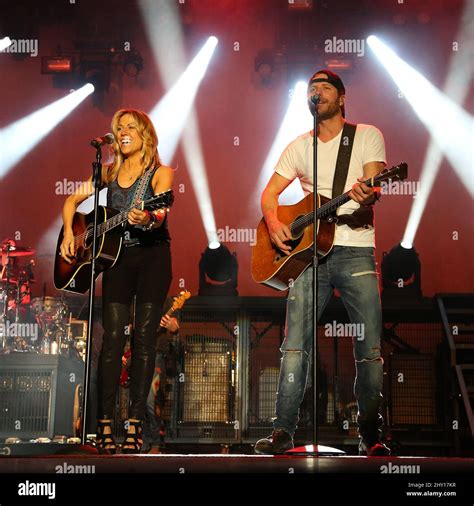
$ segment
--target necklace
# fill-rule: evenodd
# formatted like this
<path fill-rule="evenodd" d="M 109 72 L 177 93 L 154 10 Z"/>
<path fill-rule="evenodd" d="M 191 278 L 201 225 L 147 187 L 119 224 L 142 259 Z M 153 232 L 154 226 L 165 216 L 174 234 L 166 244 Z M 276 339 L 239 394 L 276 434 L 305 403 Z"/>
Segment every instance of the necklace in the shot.
<path fill-rule="evenodd" d="M 131 169 L 126 167 L 125 163 L 123 164 L 123 168 L 124 170 L 122 172 L 126 179 L 127 183 L 130 182 L 140 176 L 141 171 L 142 170 L 138 171 L 131 172 Z M 130 164 L 128 164 L 128 167 L 130 167 Z"/>

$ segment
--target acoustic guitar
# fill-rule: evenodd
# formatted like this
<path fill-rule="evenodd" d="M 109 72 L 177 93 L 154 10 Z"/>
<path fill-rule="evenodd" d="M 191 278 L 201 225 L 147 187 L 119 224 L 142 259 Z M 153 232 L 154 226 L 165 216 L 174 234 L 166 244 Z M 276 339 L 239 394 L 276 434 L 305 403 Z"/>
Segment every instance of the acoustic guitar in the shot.
<path fill-rule="evenodd" d="M 278 219 L 289 227 L 293 239 L 287 242 L 291 247 L 290 255 L 287 255 L 272 243 L 265 220 L 262 218 L 257 228 L 257 238 L 256 243 L 252 250 L 251 268 L 254 281 L 279 290 L 287 290 L 290 283 L 296 281 L 312 262 L 313 252 L 313 194 L 311 193 L 295 205 L 278 206 L 277 213 Z M 317 258 L 322 258 L 330 252 L 333 246 L 335 233 L 335 227 L 338 220 L 336 210 L 350 200 L 349 191 L 331 199 L 317 194 Z M 376 176 L 363 182 L 368 186 L 374 187 L 385 181 L 401 181 L 407 177 L 407 163 L 402 163 L 389 169 L 385 169 Z"/>
<path fill-rule="evenodd" d="M 61 228 L 57 244 L 54 271 L 54 284 L 57 289 L 83 294 L 89 289 L 91 273 L 93 224 L 94 220 L 94 211 L 87 214 L 75 212 L 72 225 L 76 250 L 75 258 L 69 264 L 60 254 L 60 247 L 63 240 L 64 227 Z M 96 275 L 113 266 L 117 260 L 121 251 L 123 230 L 122 224 L 126 223 L 128 214 L 133 208 L 138 207 L 142 210 L 152 211 L 157 209 L 170 208 L 174 200 L 173 191 L 170 189 L 142 202 L 138 206 L 134 205 L 121 212 L 104 206 L 98 207 L 97 253 L 95 265 Z"/>

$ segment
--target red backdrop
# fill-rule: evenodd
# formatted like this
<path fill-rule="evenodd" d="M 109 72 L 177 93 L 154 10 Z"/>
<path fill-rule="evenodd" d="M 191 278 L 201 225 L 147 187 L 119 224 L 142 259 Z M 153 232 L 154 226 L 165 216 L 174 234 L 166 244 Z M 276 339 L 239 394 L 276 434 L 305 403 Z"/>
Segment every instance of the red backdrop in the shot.
<path fill-rule="evenodd" d="M 94 153 L 88 146 L 89 140 L 110 130 L 110 120 L 115 106 L 151 110 L 165 93 L 139 15 L 133 2 L 104 2 L 100 10 L 86 16 L 87 7 L 95 3 L 63 6 L 61 17 L 52 11 L 29 19 L 39 38 L 39 56 L 35 58 L 0 54 L 2 102 L 0 129 L 63 96 L 67 92 L 53 87 L 51 76 L 40 74 L 40 56 L 51 54 L 59 42 L 64 48 L 83 37 L 103 38 L 110 33 L 122 40 L 131 40 L 144 57 L 145 69 L 138 79 L 122 76 L 118 91 L 119 100 L 95 108 L 90 96 L 4 176 L 1 182 L 1 211 L 0 238 L 17 237 L 19 243 L 36 248 L 38 284 L 33 287 L 34 295 L 40 295 L 44 282 L 48 294 L 53 295 L 52 269 L 55 238 L 59 229 L 57 222 L 65 196 L 55 194 L 57 183 L 63 180 L 78 181 L 88 177 Z M 203 152 L 217 228 L 254 228 L 260 218 L 259 202 L 255 197 L 255 189 L 261 169 L 286 110 L 291 83 L 282 67 L 272 87 L 256 85 L 254 62 L 257 52 L 263 48 L 281 47 L 282 39 L 290 52 L 292 39 L 298 45 L 299 29 L 307 29 L 302 14 L 288 11 L 286 1 L 232 1 L 190 0 L 180 6 L 189 61 L 209 35 L 217 35 L 219 43 L 197 94 L 196 103 Z M 318 2 L 318 16 L 312 18 L 315 44 L 329 38 L 362 38 L 374 32 L 388 40 L 400 55 L 439 88 L 443 87 L 459 28 L 464 3 L 458 0 L 426 8 L 423 2 L 412 2 L 409 6 L 386 1 L 376 2 L 339 2 L 348 9 L 333 9 Z M 473 266 L 472 199 L 450 164 L 444 161 L 432 189 L 415 240 L 422 264 L 422 286 L 425 296 L 440 292 L 473 291 Z M 346 114 L 349 121 L 375 124 L 385 135 L 388 165 L 408 161 L 410 180 L 418 181 L 430 137 L 406 100 L 400 98 L 395 84 L 366 46 L 363 58 L 352 55 L 356 65 L 349 74 L 343 74 L 347 89 Z M 198 207 L 189 175 L 193 168 L 187 165 L 179 147 L 174 159 L 163 161 L 177 168 L 175 186 L 184 185 L 184 192 L 177 191 L 175 206 L 170 215 L 174 276 L 172 292 L 178 291 L 180 279 L 194 294 L 198 287 L 198 262 L 207 242 Z M 401 240 L 413 201 L 413 196 L 386 196 L 377 206 L 377 258 Z M 280 295 L 255 284 L 250 276 L 250 245 L 243 243 L 229 243 L 229 248 L 237 253 L 239 265 L 239 295 Z M 323 54 L 314 60 L 313 70 L 325 66 Z M 472 113 L 472 87 L 463 107 Z M 166 130 L 167 124 L 156 124 L 158 135 Z M 234 136 L 240 137 L 239 146 L 234 145 Z M 239 42 L 239 51 L 234 50 L 234 42 Z"/>

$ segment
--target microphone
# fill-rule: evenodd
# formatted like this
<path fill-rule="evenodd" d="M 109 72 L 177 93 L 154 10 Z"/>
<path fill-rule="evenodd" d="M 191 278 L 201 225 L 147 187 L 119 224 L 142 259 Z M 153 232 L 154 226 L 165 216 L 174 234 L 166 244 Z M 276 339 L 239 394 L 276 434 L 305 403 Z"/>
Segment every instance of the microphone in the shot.
<path fill-rule="evenodd" d="M 320 102 L 320 98 L 321 98 L 319 94 L 314 94 L 310 96 L 310 100 L 312 103 L 312 104 L 316 105 Z"/>
<path fill-rule="evenodd" d="M 113 144 L 115 140 L 114 135 L 110 133 L 106 133 L 103 137 L 97 137 L 90 142 L 91 146 L 96 147 L 94 148 L 99 148 L 106 144 Z"/>

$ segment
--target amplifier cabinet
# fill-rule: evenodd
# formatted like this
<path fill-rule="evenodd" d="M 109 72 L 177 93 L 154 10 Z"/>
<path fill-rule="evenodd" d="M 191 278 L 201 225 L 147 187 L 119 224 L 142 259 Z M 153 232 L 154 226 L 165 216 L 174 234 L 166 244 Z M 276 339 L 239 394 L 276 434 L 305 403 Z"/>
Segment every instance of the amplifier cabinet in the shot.
<path fill-rule="evenodd" d="M 0 357 L 0 438 L 16 437 L 22 439 L 29 439 L 43 437 L 47 437 L 51 439 L 55 436 L 75 436 L 74 422 L 78 412 L 79 390 L 82 386 L 84 374 L 84 363 L 61 355 L 41 355 L 29 353 L 11 353 Z"/>
<path fill-rule="evenodd" d="M 437 425 L 437 404 L 436 364 L 435 357 L 431 354 L 411 354 L 393 353 L 390 357 L 390 392 L 391 426 L 408 425 Z"/>
<path fill-rule="evenodd" d="M 184 363 L 183 403 L 182 410 L 182 422 L 227 422 L 231 419 L 230 414 L 231 386 L 232 368 L 231 347 L 227 340 L 215 338 L 205 338 L 201 340 L 190 338 L 186 343 Z"/>

